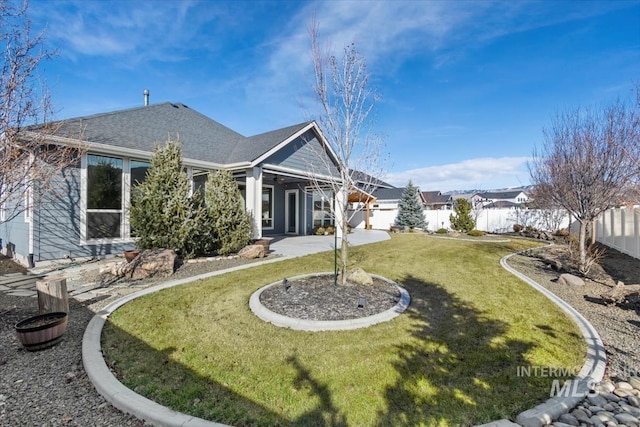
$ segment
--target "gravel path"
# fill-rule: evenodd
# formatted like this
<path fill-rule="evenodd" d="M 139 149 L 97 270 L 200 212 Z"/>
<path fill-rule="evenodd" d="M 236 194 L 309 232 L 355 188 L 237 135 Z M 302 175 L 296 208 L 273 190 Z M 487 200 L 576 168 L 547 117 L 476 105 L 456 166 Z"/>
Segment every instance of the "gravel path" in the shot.
<path fill-rule="evenodd" d="M 150 285 L 152 283 L 138 283 L 134 286 L 120 285 L 102 290 L 98 298 L 81 302 L 71 299 L 68 329 L 62 342 L 52 348 L 38 352 L 29 352 L 23 349 L 15 337 L 13 326 L 20 320 L 37 313 L 37 298 L 13 297 L 0 292 L 0 396 L 0 426 L 142 426 L 146 424 L 111 407 L 94 389 L 82 368 L 81 343 L 84 329 L 95 312 L 122 295 Z M 598 303 L 597 295 L 608 286 L 589 281 L 579 291 L 561 287 L 552 281 L 558 275 L 535 258 L 523 256 L 511 257 L 510 265 L 526 274 L 567 301 L 589 320 L 600 334 L 607 349 L 609 360 L 608 376 L 624 376 L 640 367 L 640 309 L 607 307 Z M 239 264 L 240 260 L 228 260 L 223 263 L 210 262 L 187 264 L 177 272 L 176 278 L 199 274 Z M 636 266 L 640 263 L 634 260 Z"/>

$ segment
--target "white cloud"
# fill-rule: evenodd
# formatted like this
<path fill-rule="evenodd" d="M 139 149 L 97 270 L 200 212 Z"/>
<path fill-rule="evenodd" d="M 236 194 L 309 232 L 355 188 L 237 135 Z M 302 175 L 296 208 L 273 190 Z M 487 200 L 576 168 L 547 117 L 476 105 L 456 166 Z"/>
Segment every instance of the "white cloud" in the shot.
<path fill-rule="evenodd" d="M 529 174 L 526 167 L 528 157 L 504 157 L 500 158 L 488 157 L 465 160 L 457 163 L 413 169 L 405 171 L 389 173 L 386 178 L 387 182 L 399 187 L 404 187 L 410 180 L 423 191 L 444 191 L 473 189 L 488 190 L 525 185 L 529 185 Z"/>

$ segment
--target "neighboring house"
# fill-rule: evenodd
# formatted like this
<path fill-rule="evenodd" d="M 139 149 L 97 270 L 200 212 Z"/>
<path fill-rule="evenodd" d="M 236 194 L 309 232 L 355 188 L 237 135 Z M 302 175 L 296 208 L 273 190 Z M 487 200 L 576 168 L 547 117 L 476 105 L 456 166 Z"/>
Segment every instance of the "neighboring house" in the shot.
<path fill-rule="evenodd" d="M 250 137 L 246 137 L 182 104 L 162 103 L 135 108 L 65 120 L 53 135 L 47 137 L 47 143 L 61 145 L 77 144 L 79 138 L 86 149 L 75 167 L 68 168 L 60 179 L 57 193 L 33 202 L 24 214 L 0 226 L 0 238 L 20 262 L 33 266 L 35 262 L 72 257 L 97 257 L 121 252 L 134 246 L 134 239 L 127 212 L 132 187 L 145 178 L 150 159 L 156 146 L 165 144 L 168 139 L 178 139 L 181 145 L 185 170 L 192 183 L 192 190 L 204 184 L 208 170 L 224 169 L 231 171 L 238 184 L 247 209 L 253 216 L 253 238 L 279 234 L 310 234 L 314 227 L 334 223 L 330 208 L 332 203 L 311 187 L 310 180 L 325 181 L 339 176 L 339 162 L 315 122 L 307 122 Z M 36 126 L 24 132 L 24 138 L 32 137 L 39 131 Z"/>
<path fill-rule="evenodd" d="M 482 208 L 509 208 L 524 207 L 529 200 L 529 198 L 525 192 L 521 190 L 514 190 L 512 191 L 488 192 L 482 193 L 478 195 L 487 201 Z"/>
<path fill-rule="evenodd" d="M 425 203 L 426 209 L 434 210 L 443 209 L 451 209 L 454 201 L 454 197 L 450 195 L 443 194 L 439 191 L 426 191 L 421 193 Z"/>
<path fill-rule="evenodd" d="M 462 198 L 466 200 L 475 208 L 480 208 L 487 204 L 492 202 L 481 195 L 483 193 L 463 193 L 459 194 L 452 195 L 453 202 L 457 199 Z"/>
<path fill-rule="evenodd" d="M 405 188 L 399 188 L 395 187 L 389 188 L 385 187 L 381 187 L 372 192 L 372 196 L 377 200 L 373 205 L 373 209 L 386 210 L 397 210 Z M 423 206 L 426 204 L 422 193 L 418 191 L 418 196 Z"/>

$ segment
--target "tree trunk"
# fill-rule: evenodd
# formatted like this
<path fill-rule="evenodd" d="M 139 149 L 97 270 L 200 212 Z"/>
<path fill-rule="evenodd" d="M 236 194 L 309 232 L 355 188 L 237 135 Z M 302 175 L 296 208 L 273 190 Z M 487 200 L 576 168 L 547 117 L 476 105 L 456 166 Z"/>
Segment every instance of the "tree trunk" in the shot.
<path fill-rule="evenodd" d="M 587 222 L 583 220 L 579 220 L 580 227 L 579 232 L 579 269 L 582 273 L 585 271 L 587 264 L 586 243 L 585 245 L 587 226 Z"/>
<path fill-rule="evenodd" d="M 68 296 L 66 283 L 66 279 L 62 278 L 63 279 L 50 279 L 36 282 L 36 286 L 37 290 L 39 311 L 41 314 L 53 312 L 63 312 L 68 313 L 69 311 Z"/>
<path fill-rule="evenodd" d="M 347 277 L 348 252 L 347 227 L 343 225 L 342 229 L 343 233 L 341 239 L 340 269 L 341 285 L 345 285 Z M 346 224 L 346 221 L 343 222 Z"/>

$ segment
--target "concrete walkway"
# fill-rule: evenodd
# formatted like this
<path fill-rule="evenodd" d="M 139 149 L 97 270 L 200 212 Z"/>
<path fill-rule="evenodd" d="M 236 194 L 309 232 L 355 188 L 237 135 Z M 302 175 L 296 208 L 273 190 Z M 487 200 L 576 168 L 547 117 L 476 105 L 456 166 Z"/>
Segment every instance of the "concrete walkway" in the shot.
<path fill-rule="evenodd" d="M 332 235 L 328 236 L 275 236 L 269 248 L 276 254 L 288 257 L 302 256 L 325 251 L 333 250 L 335 246 L 335 237 Z M 365 244 L 373 243 L 390 239 L 388 232 L 380 230 L 374 230 L 354 229 L 352 233 L 348 234 L 347 238 L 350 246 L 355 246 Z M 339 249 L 341 244 L 339 239 L 337 245 Z"/>
<path fill-rule="evenodd" d="M 35 281 L 51 276 L 67 278 L 67 289 L 72 298 L 84 292 L 99 286 L 95 284 L 87 284 L 82 282 L 84 274 L 88 271 L 95 271 L 110 263 L 119 260 L 115 255 L 102 260 L 92 260 L 88 259 L 76 260 L 67 259 L 55 261 L 40 262 L 26 274 L 19 273 L 0 276 L 0 294 L 4 293 L 8 295 L 37 297 Z M 308 255 L 334 249 L 334 236 L 293 236 L 281 235 L 274 237 L 270 246 L 271 254 L 280 255 L 282 259 Z M 387 231 L 355 229 L 348 237 L 349 246 L 354 246 L 378 242 L 391 239 Z"/>

